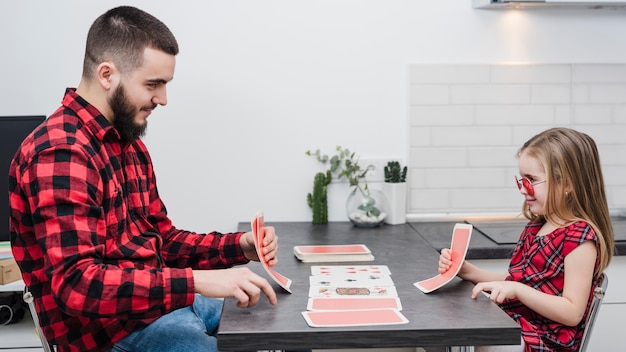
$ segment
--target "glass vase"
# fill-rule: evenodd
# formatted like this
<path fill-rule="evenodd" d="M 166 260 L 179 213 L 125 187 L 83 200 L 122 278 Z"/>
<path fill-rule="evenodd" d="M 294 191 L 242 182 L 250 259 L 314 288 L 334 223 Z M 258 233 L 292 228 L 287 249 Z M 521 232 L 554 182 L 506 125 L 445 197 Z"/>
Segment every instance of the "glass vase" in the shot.
<path fill-rule="evenodd" d="M 387 214 L 387 203 L 384 195 L 380 190 L 363 189 L 355 187 L 348 197 L 346 204 L 346 211 L 349 219 L 356 227 L 376 227 L 381 225 L 384 221 Z"/>

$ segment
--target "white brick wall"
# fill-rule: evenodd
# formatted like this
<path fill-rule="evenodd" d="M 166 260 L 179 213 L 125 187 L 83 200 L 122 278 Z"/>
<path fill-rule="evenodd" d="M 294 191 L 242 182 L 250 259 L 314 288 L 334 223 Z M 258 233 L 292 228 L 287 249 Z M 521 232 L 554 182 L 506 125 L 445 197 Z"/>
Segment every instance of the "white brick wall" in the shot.
<path fill-rule="evenodd" d="M 422 64 L 409 66 L 409 121 L 410 125 L 409 180 L 409 214 L 419 215 L 458 214 L 514 214 L 520 211 L 522 200 L 513 182 L 513 175 L 517 175 L 517 161 L 514 155 L 521 144 L 538 132 L 554 126 L 567 126 L 587 133 L 595 139 L 601 155 L 610 208 L 614 210 L 626 208 L 626 64 L 527 64 L 523 65 Z"/>

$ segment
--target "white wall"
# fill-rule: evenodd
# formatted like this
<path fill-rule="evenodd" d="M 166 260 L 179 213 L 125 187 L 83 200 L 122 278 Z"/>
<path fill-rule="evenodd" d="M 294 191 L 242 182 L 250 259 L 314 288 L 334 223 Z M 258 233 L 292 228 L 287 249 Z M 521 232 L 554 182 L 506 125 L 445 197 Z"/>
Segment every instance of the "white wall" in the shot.
<path fill-rule="evenodd" d="M 151 115 L 147 141 L 156 164 L 160 192 L 176 225 L 194 230 L 235 230 L 237 221 L 248 221 L 257 210 L 264 210 L 267 221 L 309 221 L 311 217 L 305 198 L 319 165 L 304 155 L 305 150 L 319 148 L 330 152 L 337 145 L 345 146 L 365 157 L 387 156 L 408 157 L 408 64 L 433 63 L 622 63 L 626 62 L 626 11 L 600 10 L 555 10 L 526 12 L 473 10 L 469 0 L 417 1 L 310 0 L 158 1 L 126 1 L 156 15 L 170 26 L 181 44 L 175 80 L 169 85 L 169 104 Z M 0 2 L 0 36 L 3 48 L 0 56 L 1 100 L 0 114 L 49 114 L 58 106 L 65 87 L 78 85 L 86 32 L 93 19 L 120 1 L 31 0 Z M 343 202 L 345 186 L 333 186 L 330 220 L 345 220 Z"/>
<path fill-rule="evenodd" d="M 559 64 L 422 64 L 410 66 L 410 98 L 409 213 L 432 216 L 437 213 L 441 216 L 450 214 L 519 215 L 524 198 L 514 185 L 513 175 L 519 174 L 515 155 L 520 146 L 537 133 L 553 126 L 570 127 L 589 134 L 598 146 L 609 207 L 616 214 L 626 215 L 626 121 L 626 64 Z"/>

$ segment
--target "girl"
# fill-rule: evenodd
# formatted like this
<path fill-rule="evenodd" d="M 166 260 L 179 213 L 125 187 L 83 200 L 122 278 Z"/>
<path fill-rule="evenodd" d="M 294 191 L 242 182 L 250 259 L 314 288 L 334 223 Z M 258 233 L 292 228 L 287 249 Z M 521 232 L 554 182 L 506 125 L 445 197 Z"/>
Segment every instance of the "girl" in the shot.
<path fill-rule="evenodd" d="M 471 298 L 475 298 L 483 291 L 489 293 L 489 297 L 520 324 L 525 351 L 578 351 L 583 334 L 584 324 L 600 274 L 606 269 L 612 257 L 614 241 L 597 147 L 593 139 L 587 135 L 568 128 L 552 128 L 533 137 L 523 145 L 517 154 L 520 176 L 515 178 L 516 185 L 524 197 L 523 214 L 529 220 L 516 245 L 507 274 L 491 273 L 465 261 L 457 276 L 476 283 Z M 449 248 L 441 251 L 438 271 L 442 273 L 448 270 L 451 262 Z"/>

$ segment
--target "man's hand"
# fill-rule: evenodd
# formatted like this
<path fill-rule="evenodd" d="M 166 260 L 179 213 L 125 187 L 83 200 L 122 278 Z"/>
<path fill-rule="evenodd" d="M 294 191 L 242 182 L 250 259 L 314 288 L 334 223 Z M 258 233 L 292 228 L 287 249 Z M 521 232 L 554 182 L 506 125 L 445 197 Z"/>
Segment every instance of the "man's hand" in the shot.
<path fill-rule="evenodd" d="M 269 266 L 275 266 L 278 262 L 277 254 L 278 244 L 278 237 L 276 236 L 274 227 L 268 226 L 261 229 L 264 231 L 263 240 L 263 254 Z M 246 258 L 250 260 L 259 261 L 260 259 L 257 254 L 254 242 L 254 236 L 253 232 L 247 232 L 241 237 L 240 244 Z"/>
<path fill-rule="evenodd" d="M 238 267 L 236 268 L 213 270 L 194 270 L 195 292 L 207 297 L 216 298 L 225 298 L 229 297 L 234 298 L 238 301 L 237 306 L 241 308 L 247 308 L 255 306 L 259 302 L 262 292 L 268 297 L 269 301 L 273 305 L 277 303 L 277 297 L 272 287 L 267 280 L 259 276 L 246 267 Z"/>

